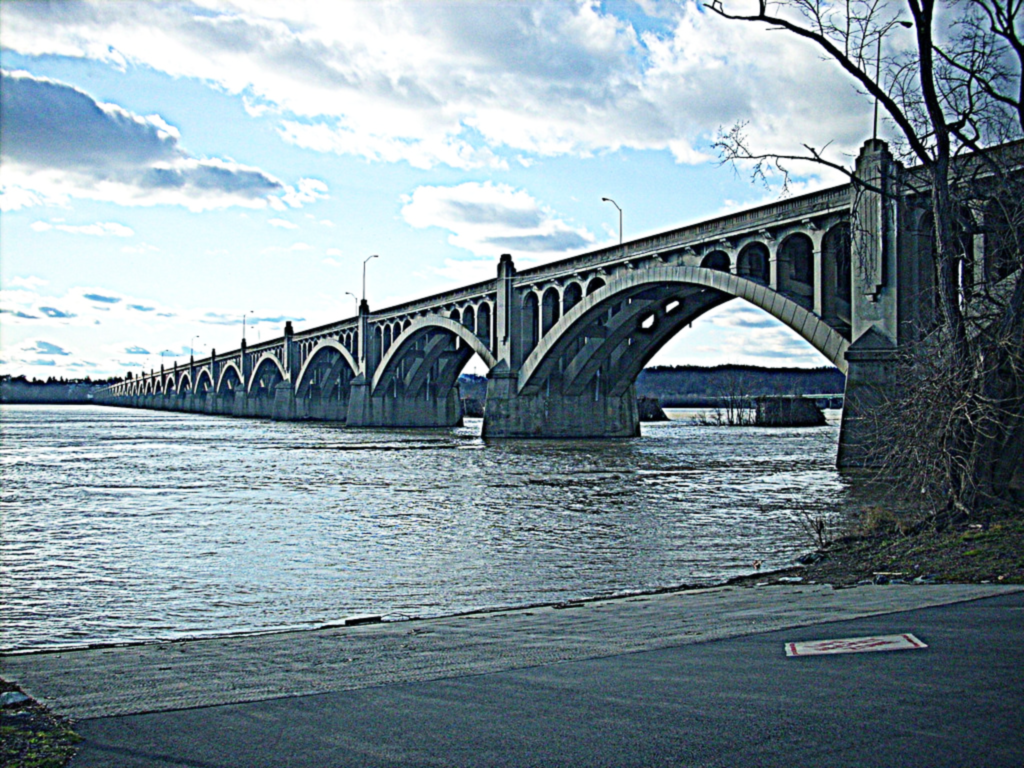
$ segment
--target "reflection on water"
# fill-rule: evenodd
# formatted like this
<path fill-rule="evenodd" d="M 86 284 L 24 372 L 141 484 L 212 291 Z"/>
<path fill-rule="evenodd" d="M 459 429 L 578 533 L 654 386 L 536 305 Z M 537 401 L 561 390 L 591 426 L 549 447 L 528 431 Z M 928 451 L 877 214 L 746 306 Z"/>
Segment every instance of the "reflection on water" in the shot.
<path fill-rule="evenodd" d="M 309 627 L 357 613 L 430 616 L 488 607 L 529 604 L 719 580 L 750 571 L 756 559 L 769 568 L 785 565 L 809 545 L 792 516 L 793 509 L 837 510 L 846 492 L 834 465 L 837 425 L 812 430 L 694 427 L 686 419 L 643 426 L 643 438 L 611 441 L 482 441 L 479 419 L 453 430 L 381 431 L 93 407 L 12 406 L 2 408 L 3 537 L 0 546 L 0 597 L 3 647 L 25 649 L 289 627 Z"/>

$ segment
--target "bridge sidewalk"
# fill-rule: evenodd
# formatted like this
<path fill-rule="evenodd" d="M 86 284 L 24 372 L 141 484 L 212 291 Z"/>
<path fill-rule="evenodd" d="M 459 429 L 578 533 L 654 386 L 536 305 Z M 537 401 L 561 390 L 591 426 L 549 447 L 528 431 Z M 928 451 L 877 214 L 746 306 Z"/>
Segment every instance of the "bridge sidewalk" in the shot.
<path fill-rule="evenodd" d="M 387 625 L 4 658 L 4 674 L 59 710 L 77 717 L 85 745 L 71 766 L 619 765 L 901 765 L 1021 765 L 1024 760 L 1024 646 L 1024 593 L 1019 588 L 978 586 L 869 586 L 841 591 L 809 586 L 718 589 L 595 602 L 560 610 L 549 607 Z M 926 650 L 788 659 L 782 654 L 785 641 L 912 632 L 930 646 Z"/>

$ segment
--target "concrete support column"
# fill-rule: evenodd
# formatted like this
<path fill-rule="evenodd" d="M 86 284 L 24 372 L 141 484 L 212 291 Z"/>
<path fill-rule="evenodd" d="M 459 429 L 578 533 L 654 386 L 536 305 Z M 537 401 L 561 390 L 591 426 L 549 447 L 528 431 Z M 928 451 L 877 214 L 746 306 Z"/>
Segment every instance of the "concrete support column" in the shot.
<path fill-rule="evenodd" d="M 430 387 L 424 388 L 417 397 L 408 397 L 401 392 L 397 398 L 384 393 L 371 395 L 369 383 L 361 376 L 353 380 L 350 392 L 346 421 L 346 426 L 381 427 L 446 427 L 461 426 L 464 421 L 458 387 L 453 387 L 444 395 L 435 394 Z"/>
<path fill-rule="evenodd" d="M 895 370 L 897 349 L 888 337 L 872 328 L 853 343 L 846 353 L 848 366 L 837 460 L 838 468 L 850 468 L 878 466 L 882 458 L 880 454 L 885 442 L 892 439 L 892 434 L 883 434 L 873 419 L 879 408 L 895 391 Z"/>
<path fill-rule="evenodd" d="M 774 239 L 766 243 L 769 254 L 769 286 L 773 291 L 779 292 L 779 278 L 778 249 L 778 241 Z"/>
<path fill-rule="evenodd" d="M 813 246 L 813 313 L 819 317 L 823 317 L 824 309 L 824 269 L 822 248 L 824 233 L 820 231 L 810 232 L 812 238 Z"/>
<path fill-rule="evenodd" d="M 631 385 L 622 395 L 588 392 L 578 396 L 567 396 L 555 391 L 526 395 L 518 393 L 518 376 L 507 370 L 495 368 L 488 377 L 483 428 L 483 436 L 490 438 L 559 438 L 567 439 L 588 438 L 633 437 L 640 435 L 639 420 L 635 385 Z"/>
<path fill-rule="evenodd" d="M 496 339 L 494 345 L 495 356 L 498 361 L 505 361 L 507 366 L 512 366 L 512 358 L 513 334 L 518 332 L 518 313 L 515 306 L 513 287 L 513 281 L 516 271 L 510 254 L 502 254 L 499 262 L 497 276 L 495 316 L 494 322 Z"/>
<path fill-rule="evenodd" d="M 291 383 L 288 381 L 281 381 L 274 387 L 273 394 L 270 417 L 276 420 L 294 420 L 296 415 L 296 407 L 294 393 Z"/>

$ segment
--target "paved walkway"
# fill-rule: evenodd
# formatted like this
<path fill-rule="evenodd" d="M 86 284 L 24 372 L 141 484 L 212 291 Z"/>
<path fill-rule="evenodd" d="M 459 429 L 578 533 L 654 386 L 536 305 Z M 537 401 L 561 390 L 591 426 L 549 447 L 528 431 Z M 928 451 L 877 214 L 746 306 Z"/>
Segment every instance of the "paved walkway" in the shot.
<path fill-rule="evenodd" d="M 597 765 L 861 764 L 866 765 L 1023 765 L 1024 761 L 1024 646 L 1024 591 L 1015 587 L 944 585 L 864 587 L 847 590 L 810 586 L 733 587 L 595 602 L 561 610 L 550 607 L 382 625 L 2 658 L 3 675 L 60 712 L 79 718 L 85 745 L 72 766 Z M 785 660 L 784 641 L 854 636 L 912 631 L 929 645 L 927 650 Z"/>

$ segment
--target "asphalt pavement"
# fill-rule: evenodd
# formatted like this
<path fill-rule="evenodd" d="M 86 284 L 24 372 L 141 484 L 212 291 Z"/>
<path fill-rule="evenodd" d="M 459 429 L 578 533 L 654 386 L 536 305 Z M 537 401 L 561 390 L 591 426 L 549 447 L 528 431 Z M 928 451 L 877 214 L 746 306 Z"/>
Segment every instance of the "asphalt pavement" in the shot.
<path fill-rule="evenodd" d="M 1024 592 L 1004 592 L 982 599 L 703 641 L 494 671 L 452 670 L 447 676 L 229 704 L 80 719 L 75 727 L 85 739 L 71 768 L 157 766 L 282 768 L 350 766 L 687 766 L 1024 766 Z M 787 658 L 783 649 L 789 642 L 896 634 L 911 633 L 929 646 L 925 649 Z"/>

